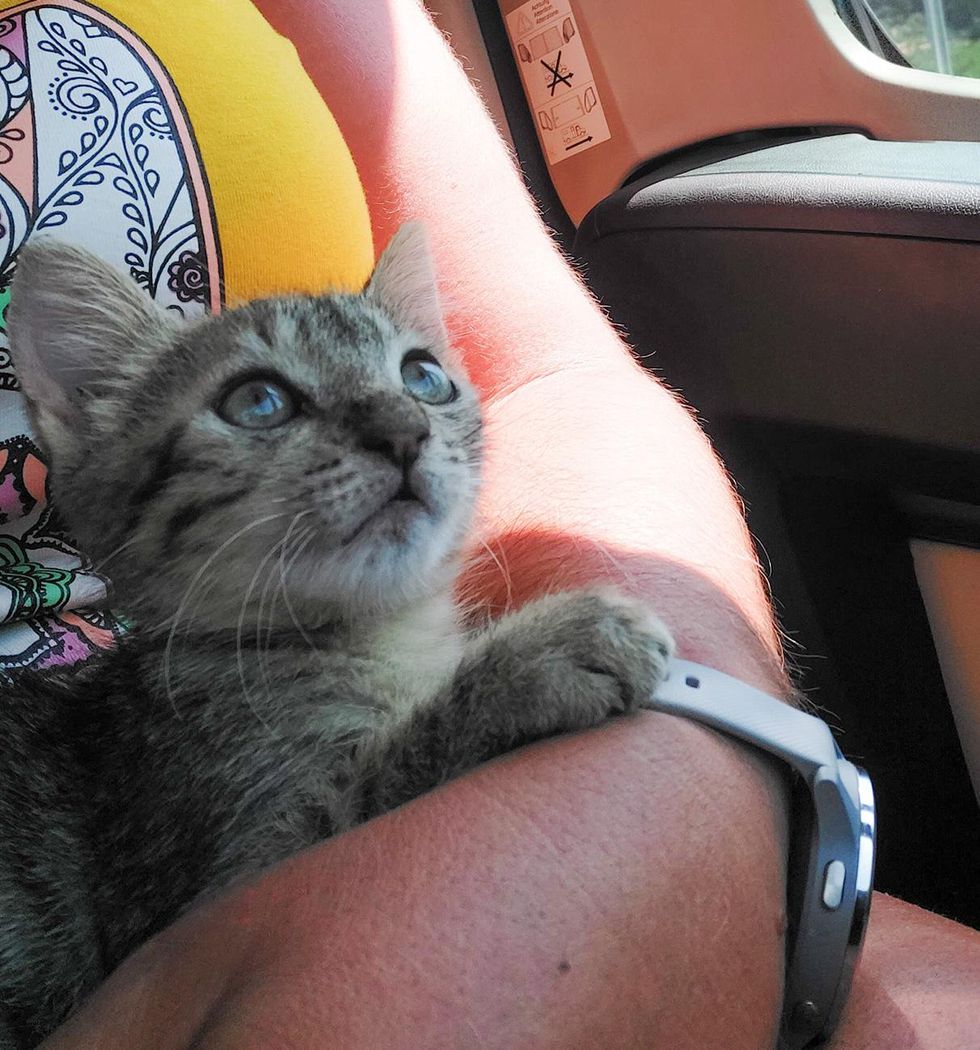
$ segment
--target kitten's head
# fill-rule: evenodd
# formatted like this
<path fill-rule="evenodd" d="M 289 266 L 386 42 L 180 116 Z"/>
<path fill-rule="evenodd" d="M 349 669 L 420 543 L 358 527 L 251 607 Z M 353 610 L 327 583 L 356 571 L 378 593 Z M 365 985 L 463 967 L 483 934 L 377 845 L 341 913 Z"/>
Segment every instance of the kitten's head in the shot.
<path fill-rule="evenodd" d="M 423 229 L 410 223 L 392 239 L 363 293 L 262 300 L 189 325 L 156 306 L 136 284 L 82 250 L 42 239 L 22 250 L 12 292 L 10 331 L 14 362 L 50 465 L 53 497 L 77 540 L 114 581 L 117 603 L 150 627 L 164 627 L 179 612 L 180 622 L 214 628 L 303 623 L 383 614 L 448 586 L 478 487 L 481 434 L 478 400 L 448 342 Z"/>

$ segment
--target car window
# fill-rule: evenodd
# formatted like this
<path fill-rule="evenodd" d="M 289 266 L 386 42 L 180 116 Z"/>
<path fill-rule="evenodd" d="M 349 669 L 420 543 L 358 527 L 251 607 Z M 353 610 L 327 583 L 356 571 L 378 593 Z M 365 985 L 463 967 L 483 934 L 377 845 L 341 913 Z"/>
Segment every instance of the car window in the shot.
<path fill-rule="evenodd" d="M 865 0 L 867 7 L 900 53 L 915 68 L 970 77 L 980 77 L 980 0 Z M 861 0 L 851 0 L 855 5 Z"/>

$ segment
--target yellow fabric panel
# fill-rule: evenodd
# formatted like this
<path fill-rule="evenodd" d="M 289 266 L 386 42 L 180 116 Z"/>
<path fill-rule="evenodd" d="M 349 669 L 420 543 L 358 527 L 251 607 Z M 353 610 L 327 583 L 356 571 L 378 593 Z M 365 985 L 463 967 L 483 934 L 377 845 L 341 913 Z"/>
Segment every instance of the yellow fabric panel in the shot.
<path fill-rule="evenodd" d="M 368 210 L 354 164 L 335 121 L 303 69 L 292 44 L 273 31 L 248 0 L 101 0 L 94 4 L 140 38 L 168 72 L 187 111 L 212 196 L 223 260 L 225 299 L 229 303 L 283 291 L 321 291 L 328 287 L 361 288 L 371 270 L 373 254 Z M 23 1 L 0 0 L 0 11 L 27 8 Z"/>
<path fill-rule="evenodd" d="M 274 32 L 248 0 L 100 0 L 101 7 L 140 36 L 169 72 L 183 100 L 200 149 L 215 208 L 223 256 L 226 300 L 232 302 L 278 291 L 320 291 L 326 286 L 361 287 L 372 269 L 373 253 L 368 212 L 352 158 L 333 119 L 302 67 L 292 44 Z"/>

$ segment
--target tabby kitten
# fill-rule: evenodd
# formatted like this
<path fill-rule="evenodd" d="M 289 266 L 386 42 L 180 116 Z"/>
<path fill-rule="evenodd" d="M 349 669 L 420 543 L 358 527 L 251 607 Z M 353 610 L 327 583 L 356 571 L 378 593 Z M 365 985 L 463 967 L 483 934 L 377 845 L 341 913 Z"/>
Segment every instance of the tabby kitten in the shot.
<path fill-rule="evenodd" d="M 52 492 L 76 539 L 114 577 L 115 601 L 136 626 L 113 654 L 71 673 L 27 674 L 0 695 L 0 1043 L 4 1050 L 36 1046 L 124 957 L 203 895 L 397 805 L 498 754 L 551 734 L 588 727 L 642 704 L 664 672 L 671 645 L 667 632 L 638 605 L 605 589 L 541 597 L 479 632 L 462 632 L 452 590 L 479 480 L 482 429 L 477 398 L 447 340 L 423 230 L 411 224 L 396 234 L 363 293 L 262 300 L 189 325 L 160 309 L 133 283 L 82 250 L 42 240 L 23 249 L 12 292 L 12 351 L 38 434 L 50 459 Z"/>

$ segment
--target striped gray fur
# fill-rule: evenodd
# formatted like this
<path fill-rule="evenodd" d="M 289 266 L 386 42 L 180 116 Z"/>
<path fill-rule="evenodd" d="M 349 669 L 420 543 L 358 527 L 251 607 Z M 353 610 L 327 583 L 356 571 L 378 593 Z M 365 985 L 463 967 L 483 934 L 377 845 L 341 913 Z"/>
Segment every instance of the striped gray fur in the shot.
<path fill-rule="evenodd" d="M 394 238 L 363 293 L 262 300 L 186 326 L 157 308 L 133 283 L 78 249 L 40 240 L 22 251 L 12 297 L 11 335 L 15 364 L 49 462 L 52 495 L 76 538 L 112 579 L 116 604 L 136 626 L 116 650 L 75 671 L 26 674 L 0 694 L 0 1050 L 32 1047 L 79 1004 L 128 954 L 206 894 L 417 796 L 483 761 L 538 738 L 590 726 L 640 705 L 662 674 L 671 644 L 667 631 L 640 606 L 608 589 L 548 595 L 480 629 L 465 630 L 452 595 L 479 485 L 482 443 L 479 402 L 445 333 L 423 232 L 412 224 Z M 226 396 L 252 376 L 294 396 L 298 414 L 280 425 L 256 430 L 228 420 Z M 430 353 L 455 383 L 455 399 L 435 405 L 413 396 L 402 373 L 407 353 Z"/>

